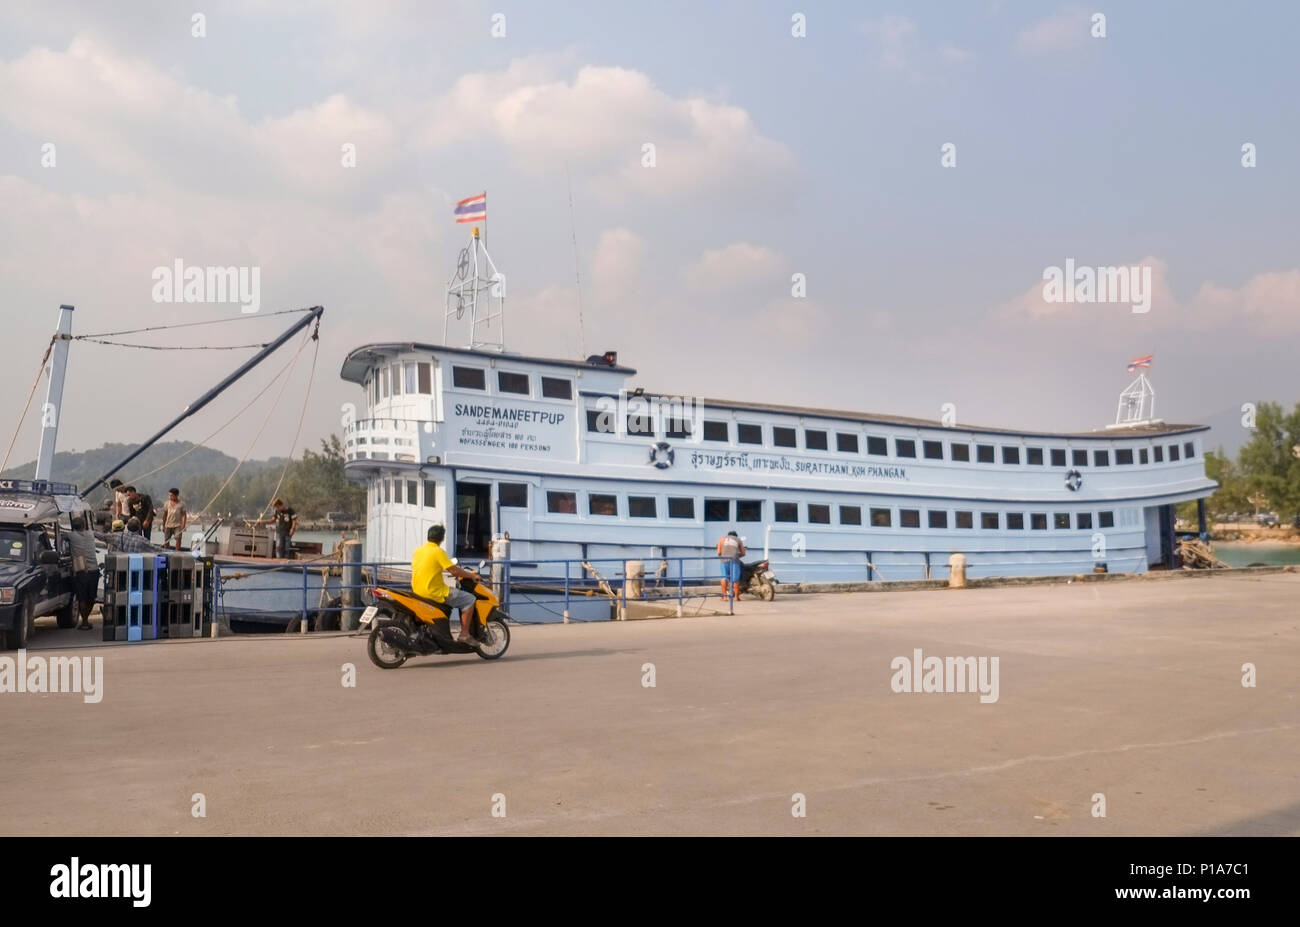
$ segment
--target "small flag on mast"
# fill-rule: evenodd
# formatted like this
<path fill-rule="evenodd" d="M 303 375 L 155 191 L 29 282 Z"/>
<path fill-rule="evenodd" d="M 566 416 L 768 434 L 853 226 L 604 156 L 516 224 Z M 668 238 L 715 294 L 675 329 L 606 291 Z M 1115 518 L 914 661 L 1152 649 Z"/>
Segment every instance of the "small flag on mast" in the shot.
<path fill-rule="evenodd" d="M 1153 355 L 1147 355 L 1130 361 L 1127 369 L 1130 374 L 1140 368 L 1150 368 L 1153 357 Z"/>
<path fill-rule="evenodd" d="M 458 223 L 465 223 L 481 221 L 486 219 L 486 191 L 484 193 L 459 201 L 455 207 L 454 214 Z"/>

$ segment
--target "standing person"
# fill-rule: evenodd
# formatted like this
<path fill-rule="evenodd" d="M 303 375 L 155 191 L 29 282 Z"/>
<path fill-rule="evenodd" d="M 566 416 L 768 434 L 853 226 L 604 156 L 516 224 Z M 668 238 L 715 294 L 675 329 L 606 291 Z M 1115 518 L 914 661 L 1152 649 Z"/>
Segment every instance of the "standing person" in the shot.
<path fill-rule="evenodd" d="M 128 531 L 130 518 L 138 519 L 141 533 L 147 541 L 151 535 L 154 516 L 154 507 L 151 496 L 138 492 L 136 488 L 132 485 L 126 487 L 128 503 Z"/>
<path fill-rule="evenodd" d="M 176 487 L 168 490 L 169 496 L 168 500 L 164 505 L 163 520 L 164 539 L 163 546 L 167 548 L 174 535 L 175 539 L 174 549 L 180 552 L 184 531 L 187 524 L 188 514 L 186 506 L 180 500 L 180 491 Z"/>
<path fill-rule="evenodd" d="M 74 590 L 80 620 L 77 629 L 92 629 L 88 619 L 95 604 L 98 582 L 99 568 L 95 551 L 95 538 L 88 520 L 88 514 L 73 513 L 70 520 L 71 529 L 67 534 L 72 557 L 74 576 Z"/>
<path fill-rule="evenodd" d="M 739 583 L 741 576 L 741 565 L 740 558 L 744 556 L 746 552 L 743 544 L 736 531 L 732 530 L 717 542 L 717 554 L 722 560 L 722 595 L 726 597 L 729 582 L 734 592 L 734 597 L 738 600 L 741 596 Z"/>
<path fill-rule="evenodd" d="M 283 499 L 278 498 L 272 503 L 275 513 L 272 520 L 275 524 L 277 551 L 274 555 L 288 560 L 292 555 L 290 540 L 296 528 L 297 516 L 295 511 L 286 505 Z"/>
<path fill-rule="evenodd" d="M 133 515 L 126 524 L 124 531 L 117 535 L 118 541 L 117 551 L 127 553 L 145 553 L 154 549 L 142 533 L 142 527 L 138 519 Z"/>

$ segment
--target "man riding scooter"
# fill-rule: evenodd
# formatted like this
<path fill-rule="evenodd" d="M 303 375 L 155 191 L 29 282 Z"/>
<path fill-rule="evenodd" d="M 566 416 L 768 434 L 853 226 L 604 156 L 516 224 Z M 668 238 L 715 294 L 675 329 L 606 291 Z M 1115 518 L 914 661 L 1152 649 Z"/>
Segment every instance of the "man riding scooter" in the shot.
<path fill-rule="evenodd" d="M 460 609 L 461 623 L 458 642 L 472 645 L 468 615 L 472 616 L 476 600 L 474 595 L 457 587 L 449 587 L 443 577 L 444 570 L 459 579 L 481 580 L 479 576 L 454 564 L 440 546 L 445 538 L 445 528 L 441 525 L 432 525 L 427 532 L 427 542 L 415 551 L 412 562 L 412 591 L 417 596 L 450 608 Z"/>

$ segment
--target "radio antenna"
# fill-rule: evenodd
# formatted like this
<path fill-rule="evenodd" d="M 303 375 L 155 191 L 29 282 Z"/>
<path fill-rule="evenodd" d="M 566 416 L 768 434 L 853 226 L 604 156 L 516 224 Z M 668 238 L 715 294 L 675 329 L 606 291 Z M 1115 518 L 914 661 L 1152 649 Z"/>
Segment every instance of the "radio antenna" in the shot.
<path fill-rule="evenodd" d="M 565 168 L 571 224 L 571 231 L 575 265 L 575 282 L 577 294 L 577 309 L 579 348 L 579 358 L 586 358 L 581 288 L 579 256 L 571 181 L 567 163 Z"/>

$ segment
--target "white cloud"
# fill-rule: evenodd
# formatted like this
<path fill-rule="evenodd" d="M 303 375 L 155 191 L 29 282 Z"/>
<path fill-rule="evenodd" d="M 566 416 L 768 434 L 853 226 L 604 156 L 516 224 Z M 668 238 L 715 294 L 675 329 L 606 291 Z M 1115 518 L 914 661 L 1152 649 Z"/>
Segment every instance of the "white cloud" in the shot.
<path fill-rule="evenodd" d="M 1087 10 L 1070 4 L 1053 14 L 1022 29 L 1018 36 L 1018 46 L 1022 51 L 1032 54 L 1045 54 L 1077 48 L 1087 42 L 1090 36 L 1090 16 Z"/>
<path fill-rule="evenodd" d="M 588 179 L 593 188 L 616 200 L 632 192 L 652 196 L 729 193 L 767 189 L 791 173 L 795 161 L 786 147 L 762 135 L 745 109 L 696 95 L 675 97 L 657 88 L 645 73 L 622 67 L 585 66 L 571 78 L 557 76 L 552 60 L 530 58 L 514 60 L 504 71 L 477 72 L 461 77 L 449 93 L 431 105 L 418 141 L 425 147 L 437 149 L 488 136 L 502 141 L 518 165 L 542 174 L 573 165 L 575 176 Z M 642 166 L 643 145 L 655 145 L 655 167 Z"/>
<path fill-rule="evenodd" d="M 781 277 L 785 262 L 782 256 L 771 249 L 747 242 L 736 242 L 722 248 L 709 250 L 685 270 L 686 280 L 691 289 L 704 292 L 722 292 L 755 287 L 770 287 Z"/>
<path fill-rule="evenodd" d="M 930 80 L 942 74 L 951 67 L 966 64 L 974 59 L 974 53 L 948 42 L 935 47 L 922 38 L 919 24 L 914 20 L 898 14 L 887 14 L 860 24 L 860 29 L 871 43 L 876 63 L 881 69 L 901 74 L 914 81 Z"/>

